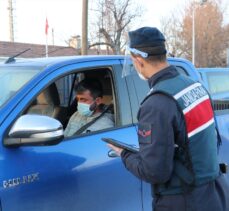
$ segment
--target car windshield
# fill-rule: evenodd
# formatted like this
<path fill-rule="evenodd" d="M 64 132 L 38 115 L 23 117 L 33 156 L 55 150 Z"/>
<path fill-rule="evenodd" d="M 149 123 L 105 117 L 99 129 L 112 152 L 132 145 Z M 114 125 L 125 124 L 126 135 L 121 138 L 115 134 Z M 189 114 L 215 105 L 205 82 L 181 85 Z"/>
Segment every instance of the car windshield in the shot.
<path fill-rule="evenodd" d="M 209 90 L 211 94 L 217 94 L 222 93 L 229 92 L 229 72 L 210 72 L 209 74 L 208 72 L 207 79 L 208 77 Z"/>
<path fill-rule="evenodd" d="M 8 100 L 24 85 L 36 74 L 40 71 L 36 68 L 26 67 L 21 67 L 3 66 L 5 67 L 0 67 L 0 84 L 1 88 L 0 99 L 0 107 Z"/>

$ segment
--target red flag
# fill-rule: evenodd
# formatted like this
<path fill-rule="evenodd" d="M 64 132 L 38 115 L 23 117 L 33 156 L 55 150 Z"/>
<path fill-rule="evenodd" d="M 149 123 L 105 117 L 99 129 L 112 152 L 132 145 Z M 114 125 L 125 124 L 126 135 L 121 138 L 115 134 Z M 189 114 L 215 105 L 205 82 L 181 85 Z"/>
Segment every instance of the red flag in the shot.
<path fill-rule="evenodd" d="M 48 20 L 46 16 L 46 21 L 45 30 L 45 34 L 48 35 L 48 27 L 49 29 Z"/>

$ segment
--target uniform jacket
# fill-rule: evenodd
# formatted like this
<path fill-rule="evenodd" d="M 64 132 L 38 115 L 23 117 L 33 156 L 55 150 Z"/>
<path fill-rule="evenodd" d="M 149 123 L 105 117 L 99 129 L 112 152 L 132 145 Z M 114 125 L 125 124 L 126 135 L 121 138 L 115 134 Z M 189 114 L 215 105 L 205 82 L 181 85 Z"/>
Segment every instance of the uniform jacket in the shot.
<path fill-rule="evenodd" d="M 130 171 L 136 176 L 145 181 L 151 183 L 155 194 L 163 195 L 165 196 L 177 194 L 183 194 L 185 190 L 183 188 L 180 180 L 174 171 L 175 167 L 175 158 L 177 154 L 177 143 L 184 142 L 187 138 L 186 124 L 184 116 L 181 111 L 180 111 L 176 101 L 172 98 L 159 92 L 157 92 L 145 99 L 141 105 L 138 114 L 138 133 L 140 149 L 140 153 L 131 153 L 125 150 L 122 152 L 121 156 L 125 166 Z M 151 89 L 167 80 L 173 79 L 179 75 L 175 67 L 169 66 L 156 74 L 149 79 L 149 84 Z M 219 175 L 218 164 L 217 160 L 213 160 L 217 164 L 215 168 L 211 173 L 213 173 L 210 177 L 214 178 Z M 215 141 L 212 153 L 216 153 L 217 142 Z M 198 149 L 200 150 L 193 153 L 201 154 L 201 149 Z M 195 193 L 197 187 L 199 188 L 197 183 L 197 185 L 192 193 Z M 200 176 L 206 177 L 203 172 Z M 207 189 L 205 185 L 202 186 Z"/>

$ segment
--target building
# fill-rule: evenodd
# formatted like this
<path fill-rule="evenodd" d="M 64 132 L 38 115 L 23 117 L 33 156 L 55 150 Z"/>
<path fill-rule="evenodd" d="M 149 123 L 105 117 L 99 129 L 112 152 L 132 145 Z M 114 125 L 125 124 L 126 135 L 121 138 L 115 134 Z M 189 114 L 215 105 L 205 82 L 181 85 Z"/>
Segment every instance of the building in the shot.
<path fill-rule="evenodd" d="M 0 62 L 2 62 L 9 58 L 18 54 L 23 53 L 17 57 L 18 59 L 23 58 L 31 58 L 46 57 L 46 45 L 36 44 L 22 43 L 14 42 L 0 41 Z M 72 56 L 81 55 L 81 51 L 79 42 L 79 37 L 77 36 L 71 40 L 71 46 L 65 47 L 67 46 L 57 46 L 49 45 L 48 48 L 48 56 L 50 57 L 63 56 Z M 107 54 L 111 54 L 106 50 L 102 50 L 94 47 L 88 50 L 88 54 L 90 55 Z M 75 43 L 72 42 L 75 41 Z"/>
<path fill-rule="evenodd" d="M 46 47 L 45 45 L 35 44 L 22 43 L 12 42 L 0 41 L 0 61 L 3 61 L 12 56 L 14 56 L 24 51 L 27 51 L 18 56 L 18 58 L 28 58 L 45 57 L 46 55 Z M 80 55 L 80 50 L 72 47 L 58 46 L 49 45 L 48 48 L 48 56 L 52 57 L 57 56 L 69 56 Z"/>

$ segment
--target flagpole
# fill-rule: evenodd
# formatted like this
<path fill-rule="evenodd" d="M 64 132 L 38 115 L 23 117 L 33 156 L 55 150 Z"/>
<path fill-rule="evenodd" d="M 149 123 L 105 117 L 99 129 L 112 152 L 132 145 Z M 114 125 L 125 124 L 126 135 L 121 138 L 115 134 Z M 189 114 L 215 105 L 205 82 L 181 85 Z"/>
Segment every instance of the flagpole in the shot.
<path fill-rule="evenodd" d="M 46 16 L 46 23 L 45 27 L 46 41 L 46 57 L 48 57 L 48 27 L 49 29 L 48 20 Z"/>
<path fill-rule="evenodd" d="M 46 33 L 46 57 L 48 57 L 48 37 Z"/>

